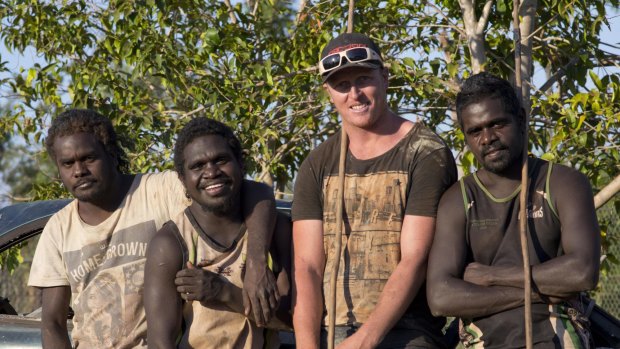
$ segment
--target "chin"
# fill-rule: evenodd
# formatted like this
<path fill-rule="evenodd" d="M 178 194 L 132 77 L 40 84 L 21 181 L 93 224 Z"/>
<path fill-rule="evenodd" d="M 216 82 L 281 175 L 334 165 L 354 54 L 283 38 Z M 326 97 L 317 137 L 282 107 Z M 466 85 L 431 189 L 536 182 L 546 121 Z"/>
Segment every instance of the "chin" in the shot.
<path fill-rule="evenodd" d="M 78 200 L 78 201 L 92 203 L 90 202 L 95 202 L 102 197 L 101 193 L 95 192 L 75 192 L 71 194 Z"/>
<path fill-rule="evenodd" d="M 233 197 L 227 197 L 229 198 L 224 198 L 218 202 L 212 202 L 201 204 L 202 208 L 207 211 L 219 216 L 227 215 L 238 207 L 234 204 L 235 201 Z"/>

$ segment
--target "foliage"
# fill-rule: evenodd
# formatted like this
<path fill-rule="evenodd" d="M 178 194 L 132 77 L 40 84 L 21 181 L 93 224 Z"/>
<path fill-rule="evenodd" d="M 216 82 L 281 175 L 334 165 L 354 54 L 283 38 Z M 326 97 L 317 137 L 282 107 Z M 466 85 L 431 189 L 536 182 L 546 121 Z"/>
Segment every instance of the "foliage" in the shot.
<path fill-rule="evenodd" d="M 174 135 L 191 116 L 203 114 L 226 122 L 238 132 L 247 151 L 249 174 L 273 183 L 280 191 L 287 187 L 308 151 L 337 129 L 337 117 L 321 88 L 315 67 L 320 49 L 333 36 L 346 30 L 347 1 L 287 1 L 279 0 L 236 2 L 230 7 L 222 0 L 185 0 L 170 2 L 155 0 L 108 1 L 76 0 L 54 1 L 22 0 L 0 0 L 0 35 L 7 48 L 19 53 L 32 46 L 46 63 L 23 68 L 0 82 L 0 94 L 9 98 L 13 106 L 4 111 L 0 121 L 0 133 L 21 135 L 32 145 L 41 144 L 51 117 L 69 106 L 95 108 L 109 116 L 125 139 L 133 171 L 150 171 L 169 168 Z M 554 161 L 570 164 L 588 175 L 596 191 L 619 174 L 620 83 L 616 58 L 601 49 L 600 29 L 607 24 L 607 9 L 618 7 L 619 1 L 537 0 L 537 29 L 532 33 L 534 68 L 548 70 L 547 81 L 531 83 L 531 151 Z M 453 102 L 460 81 L 469 75 L 473 61 L 481 59 L 471 54 L 461 8 L 457 1 L 357 0 L 354 20 L 356 31 L 365 32 L 378 41 L 391 71 L 389 98 L 392 109 L 410 118 L 422 120 L 440 133 L 455 152 L 466 173 L 474 163 L 472 155 L 463 150 L 463 136 L 454 124 Z M 513 44 L 511 34 L 511 0 L 494 1 L 484 32 L 484 69 L 508 78 L 514 71 Z M 62 194 L 56 178 L 53 185 L 38 185 L 33 193 L 38 198 L 52 198 Z M 484 12 L 484 2 L 471 2 L 477 16 Z M 0 73 L 7 68 L 0 57 Z M 616 64 L 615 69 L 600 68 Z"/>

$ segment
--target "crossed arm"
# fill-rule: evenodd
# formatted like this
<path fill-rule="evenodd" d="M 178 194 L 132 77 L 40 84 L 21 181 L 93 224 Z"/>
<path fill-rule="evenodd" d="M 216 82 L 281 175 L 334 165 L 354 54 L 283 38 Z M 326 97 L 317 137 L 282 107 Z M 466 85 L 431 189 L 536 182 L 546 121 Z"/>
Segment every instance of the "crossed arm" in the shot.
<path fill-rule="evenodd" d="M 401 317 L 417 293 L 425 278 L 426 261 L 432 240 L 435 218 L 429 217 L 406 215 L 404 219 L 400 237 L 401 260 L 389 278 L 371 315 L 358 331 L 340 344 L 338 348 L 375 348 L 388 332 Z M 303 220 L 294 222 L 293 228 L 294 280 L 293 300 L 294 308 L 293 320 L 296 332 L 296 339 L 299 346 L 305 348 L 318 348 L 323 305 L 322 287 L 325 258 L 323 247 L 323 229 L 321 220 Z"/>
<path fill-rule="evenodd" d="M 429 305 L 434 314 L 469 318 L 489 315 L 523 305 L 523 270 L 521 265 L 500 267 L 483 265 L 479 263 L 466 264 L 467 248 L 465 233 L 466 222 L 460 189 L 458 184 L 450 188 L 442 198 L 439 208 L 436 232 L 429 260 L 427 290 Z M 578 292 L 594 288 L 597 282 L 600 256 L 600 235 L 593 204 L 592 193 L 587 179 L 578 172 L 559 166 L 553 170 L 551 185 L 551 192 L 556 195 L 554 201 L 562 227 L 560 241 L 564 254 L 558 257 L 532 267 L 533 300 L 552 302 L 556 299 L 565 299 Z"/>

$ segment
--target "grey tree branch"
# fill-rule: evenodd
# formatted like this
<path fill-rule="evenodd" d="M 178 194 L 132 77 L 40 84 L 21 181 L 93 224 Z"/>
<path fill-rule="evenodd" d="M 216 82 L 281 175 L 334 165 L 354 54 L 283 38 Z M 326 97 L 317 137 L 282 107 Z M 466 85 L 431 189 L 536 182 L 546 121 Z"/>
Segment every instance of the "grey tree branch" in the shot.
<path fill-rule="evenodd" d="M 616 194 L 620 191 L 620 174 L 611 182 L 595 195 L 594 200 L 594 204 L 596 209 L 600 208 L 612 198 Z"/>

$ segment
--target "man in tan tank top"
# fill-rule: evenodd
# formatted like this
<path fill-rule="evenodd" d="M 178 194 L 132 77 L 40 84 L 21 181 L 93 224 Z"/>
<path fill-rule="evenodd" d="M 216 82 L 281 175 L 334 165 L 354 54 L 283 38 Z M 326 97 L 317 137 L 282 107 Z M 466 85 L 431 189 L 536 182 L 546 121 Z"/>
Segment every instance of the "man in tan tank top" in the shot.
<path fill-rule="evenodd" d="M 209 348 L 217 349 L 250 348 L 277 348 L 278 344 L 275 334 L 256 325 L 255 321 L 244 314 L 242 295 L 243 280 L 245 275 L 248 236 L 255 232 L 246 229 L 242 209 L 241 185 L 243 176 L 243 161 L 240 143 L 229 127 L 217 121 L 205 118 L 196 118 L 189 122 L 179 134 L 174 153 L 176 171 L 192 203 L 189 207 L 166 223 L 149 244 L 145 272 L 145 304 L 148 327 L 148 342 L 150 348 Z M 272 269 L 277 277 L 279 295 L 288 295 L 289 284 L 287 272 L 290 246 L 290 221 L 286 217 L 278 216 L 271 252 Z M 284 296 L 281 303 L 282 316 L 286 318 L 289 305 Z"/>

